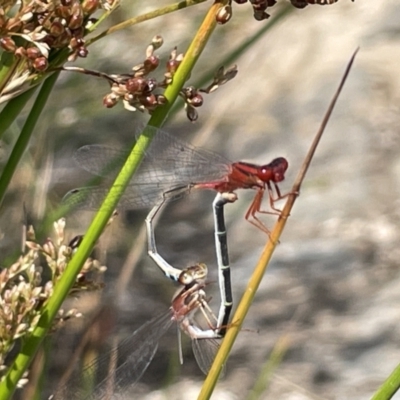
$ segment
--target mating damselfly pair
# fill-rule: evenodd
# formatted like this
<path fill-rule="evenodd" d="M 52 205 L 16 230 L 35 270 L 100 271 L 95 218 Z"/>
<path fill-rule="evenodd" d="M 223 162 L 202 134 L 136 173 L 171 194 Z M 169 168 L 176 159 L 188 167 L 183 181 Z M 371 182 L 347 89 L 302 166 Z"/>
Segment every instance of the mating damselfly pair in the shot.
<path fill-rule="evenodd" d="M 283 180 L 289 163 L 283 158 L 278 158 L 263 166 L 240 162 L 231 163 L 215 153 L 200 149 L 180 141 L 162 131 L 157 131 L 154 141 L 144 156 L 144 161 L 129 185 L 119 204 L 121 208 L 132 208 L 153 207 L 146 218 L 148 253 L 168 278 L 178 282 L 182 287 L 173 298 L 168 312 L 149 321 L 120 343 L 115 350 L 107 355 L 114 360 L 121 352 L 126 358 L 114 370 L 90 392 L 83 392 L 78 388 L 85 374 L 56 392 L 54 399 L 116 399 L 127 393 L 140 378 L 150 363 L 157 349 L 159 339 L 175 321 L 178 326 L 178 332 L 185 332 L 192 340 L 192 345 L 196 360 L 203 372 L 207 373 L 220 340 L 231 327 L 229 319 L 232 306 L 232 298 L 226 228 L 224 218 L 224 206 L 237 200 L 236 189 L 255 189 L 256 194 L 246 214 L 247 219 L 266 233 L 271 233 L 258 217 L 264 193 L 268 191 L 271 213 L 280 215 L 280 211 L 275 208 L 275 202 L 283 197 L 277 184 Z M 218 192 L 213 204 L 215 240 L 221 301 L 218 317 L 214 316 L 209 306 L 205 291 L 207 274 L 207 267 L 202 263 L 180 270 L 169 264 L 157 251 L 153 226 L 153 219 L 164 204 L 198 188 L 212 189 Z M 97 145 L 89 145 L 78 150 L 75 159 L 83 168 L 98 175 L 108 176 L 111 183 L 128 155 L 128 152 Z M 355 58 L 356 50 L 349 62 L 342 79 L 324 117 L 322 124 L 313 141 L 290 194 L 294 196 L 298 194 L 306 172 Z M 73 189 L 66 195 L 65 202 L 72 206 L 97 209 L 108 191 L 107 187 L 87 188 Z M 193 317 L 196 312 L 201 312 L 208 325 L 207 330 L 198 326 Z M 106 366 L 106 357 L 100 356 L 85 371 L 90 373 L 91 369 Z M 255 291 L 261 277 L 257 276 L 251 290 Z M 291 205 L 283 210 L 287 218 Z"/>

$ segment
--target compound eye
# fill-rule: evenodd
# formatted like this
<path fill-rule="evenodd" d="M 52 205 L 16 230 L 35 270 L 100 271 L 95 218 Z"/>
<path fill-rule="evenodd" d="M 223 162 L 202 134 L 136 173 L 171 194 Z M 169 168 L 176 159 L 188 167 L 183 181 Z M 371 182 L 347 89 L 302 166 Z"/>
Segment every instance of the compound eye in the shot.
<path fill-rule="evenodd" d="M 189 285 L 194 281 L 194 277 L 192 273 L 186 270 L 187 271 L 184 271 L 180 274 L 178 279 L 179 283 L 185 286 Z"/>
<path fill-rule="evenodd" d="M 273 180 L 275 183 L 280 182 L 285 179 L 285 173 L 289 165 L 286 159 L 282 157 L 281 157 L 274 160 L 269 164 L 271 168 L 273 171 Z"/>
<path fill-rule="evenodd" d="M 273 172 L 269 164 L 261 167 L 260 167 L 257 173 L 258 178 L 262 181 L 265 182 L 271 181 L 273 178 Z"/>

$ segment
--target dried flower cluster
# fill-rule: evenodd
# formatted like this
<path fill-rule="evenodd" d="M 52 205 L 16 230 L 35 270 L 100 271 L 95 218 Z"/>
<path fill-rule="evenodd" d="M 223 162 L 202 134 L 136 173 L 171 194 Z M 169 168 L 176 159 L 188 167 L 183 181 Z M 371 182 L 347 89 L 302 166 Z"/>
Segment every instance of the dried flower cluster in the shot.
<path fill-rule="evenodd" d="M 277 0 L 249 0 L 253 8 L 254 18 L 259 21 L 265 20 L 271 16 L 266 12 L 268 7 L 274 6 L 277 2 Z M 290 0 L 292 5 L 297 8 L 304 8 L 311 4 L 325 5 L 329 5 L 337 2 L 339 0 Z M 219 10 L 216 17 L 218 23 L 223 24 L 227 22 L 231 19 L 232 15 L 232 0 L 230 2 Z M 247 3 L 248 0 L 233 0 L 238 4 L 242 4 Z"/>
<path fill-rule="evenodd" d="M 161 36 L 157 35 L 153 39 L 151 43 L 146 50 L 146 58 L 142 63 L 137 65 L 132 68 L 133 73 L 125 74 L 118 74 L 109 75 L 101 72 L 75 67 L 64 67 L 63 70 L 78 72 L 103 78 L 110 82 L 111 90 L 103 99 L 103 104 L 109 108 L 114 107 L 119 101 L 123 102 L 125 108 L 130 111 L 134 111 L 138 110 L 143 112 L 147 110 L 150 114 L 159 106 L 164 105 L 167 101 L 162 92 L 172 81 L 174 75 L 183 59 L 183 54 L 178 54 L 177 49 L 173 49 L 166 64 L 166 70 L 161 81 L 150 75 L 160 66 L 160 59 L 154 52 L 163 45 L 163 40 Z M 199 117 L 196 109 L 203 104 L 203 97 L 199 92 L 210 93 L 214 91 L 219 87 L 235 77 L 238 69 L 234 66 L 226 70 L 222 66 L 217 72 L 211 85 L 204 89 L 199 89 L 193 86 L 184 87 L 180 92 L 180 96 L 184 99 L 185 105 L 186 113 L 190 121 L 195 121 Z"/>
<path fill-rule="evenodd" d="M 63 244 L 64 236 L 65 220 L 61 219 L 54 224 L 55 230 L 55 240 L 48 239 L 44 244 L 40 245 L 34 241 L 34 233 L 32 229 L 28 234 L 30 240 L 26 242 L 27 251 L 18 261 L 8 268 L 2 269 L 0 273 L 0 370 L 5 370 L 4 362 L 17 340 L 34 330 L 41 315 L 41 307 L 52 294 L 54 285 L 59 279 L 72 256 L 74 249 L 69 245 Z M 102 273 L 106 269 L 96 260 L 88 258 L 72 290 L 86 290 L 97 289 L 100 285 L 87 280 L 88 273 Z M 55 325 L 59 325 L 68 318 L 81 316 L 77 311 L 73 309 L 66 312 L 60 310 Z M 43 267 L 38 264 L 43 263 Z"/>
<path fill-rule="evenodd" d="M 17 57 L 27 62 L 29 68 L 38 71 L 45 71 L 49 64 L 49 57 L 53 55 L 52 50 L 68 48 L 70 54 L 68 59 L 73 61 L 77 57 L 86 57 L 88 53 L 85 43 L 86 26 L 94 21 L 89 18 L 100 6 L 108 10 L 112 4 L 108 3 L 103 4 L 98 0 L 62 0 L 50 1 L 50 0 L 22 2 L 10 0 L 0 8 L 0 46 L 7 52 L 11 52 Z"/>

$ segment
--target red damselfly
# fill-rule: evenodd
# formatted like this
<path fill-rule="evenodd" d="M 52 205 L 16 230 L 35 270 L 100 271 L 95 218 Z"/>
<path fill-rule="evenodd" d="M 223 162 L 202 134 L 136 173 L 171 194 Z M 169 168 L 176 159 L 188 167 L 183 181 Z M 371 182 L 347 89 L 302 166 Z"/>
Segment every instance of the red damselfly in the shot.
<path fill-rule="evenodd" d="M 269 233 L 268 229 L 259 219 L 256 214 L 266 212 L 261 209 L 261 204 L 265 191 L 268 191 L 270 207 L 273 213 L 280 213 L 273 203 L 283 197 L 277 184 L 284 180 L 288 164 L 287 160 L 282 157 L 277 158 L 268 164 L 259 165 L 242 162 L 231 162 L 216 153 L 204 149 L 200 149 L 177 139 L 173 136 L 163 131 L 153 127 L 145 127 L 148 132 L 152 129 L 155 136 L 151 145 L 145 153 L 144 160 L 128 186 L 119 203 L 118 207 L 122 209 L 130 209 L 145 208 L 158 203 L 165 198 L 165 193 L 169 193 L 169 199 L 174 199 L 196 188 L 211 189 L 221 193 L 228 192 L 232 193 L 239 189 L 251 189 L 256 190 L 256 194 L 244 217 L 265 232 Z M 77 208 L 98 209 L 108 192 L 108 188 L 129 155 L 129 150 L 121 150 L 101 145 L 87 145 L 77 150 L 74 157 L 79 166 L 94 174 L 105 177 L 105 186 L 95 187 L 84 187 L 71 190 L 63 199 L 66 204 Z"/>

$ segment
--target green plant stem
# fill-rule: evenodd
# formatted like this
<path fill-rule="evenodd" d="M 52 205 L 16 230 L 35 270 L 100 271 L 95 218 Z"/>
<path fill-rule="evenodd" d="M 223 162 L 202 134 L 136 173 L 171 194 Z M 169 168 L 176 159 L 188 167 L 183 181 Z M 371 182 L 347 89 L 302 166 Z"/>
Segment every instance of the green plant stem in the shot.
<path fill-rule="evenodd" d="M 36 87 L 33 87 L 25 92 L 14 98 L 8 101 L 3 109 L 0 114 L 0 139 L 4 133 L 11 125 L 19 115 L 26 104 L 32 96 L 36 90 Z"/>
<path fill-rule="evenodd" d="M 54 289 L 53 294 L 43 308 L 41 318 L 32 333 L 25 341 L 21 349 L 0 385 L 0 400 L 9 400 L 14 392 L 18 381 L 26 370 L 44 337 L 51 326 L 52 322 L 74 282 L 83 264 L 91 252 L 94 245 L 100 236 L 120 198 L 134 173 L 137 169 L 143 157 L 145 149 L 150 145 L 152 137 L 145 129 L 143 133 L 138 139 L 136 144 L 106 197 L 99 211 L 95 216 L 79 248 Z M 216 25 L 215 15 L 217 10 L 228 1 L 224 0 L 211 6 L 204 20 L 186 53 L 185 57 L 174 76 L 172 84 L 166 89 L 165 94 L 167 101 L 166 105 L 157 109 L 150 119 L 149 124 L 157 127 L 161 125 L 184 84 Z"/>
<path fill-rule="evenodd" d="M 286 334 L 279 338 L 273 349 L 269 358 L 263 367 L 261 372 L 250 393 L 246 400 L 258 400 L 266 390 L 273 374 L 275 370 L 279 367 L 289 347 L 290 343 L 289 335 Z"/>
<path fill-rule="evenodd" d="M 386 400 L 391 399 L 394 395 L 400 388 L 400 363 L 390 375 L 379 388 L 375 393 L 371 399 L 372 400 Z"/>
<path fill-rule="evenodd" d="M 86 43 L 87 47 L 102 38 L 106 36 L 139 23 L 162 16 L 175 11 L 207 1 L 208 0 L 186 0 L 180 2 L 169 5 L 164 7 L 141 15 L 130 19 L 125 21 L 110 28 L 104 31 L 98 35 L 88 40 Z"/>
<path fill-rule="evenodd" d="M 55 73 L 48 78 L 43 84 L 30 113 L 27 119 L 16 143 L 0 178 L 0 206 L 1 206 L 9 184 L 21 158 L 23 155 L 27 147 L 37 122 L 42 112 L 49 97 L 53 87 L 58 77 L 59 73 Z M 32 91 L 30 89 L 29 91 L 18 97 L 22 97 L 22 99 L 14 101 L 20 106 L 26 103 L 27 99 L 32 95 Z"/>
<path fill-rule="evenodd" d="M 111 9 L 108 10 L 101 15 L 100 16 L 93 24 L 87 27 L 87 32 L 90 33 L 96 31 L 101 23 L 109 17 L 119 6 L 119 2 L 114 2 Z M 88 41 L 86 41 L 86 46 L 88 45 Z"/>
<path fill-rule="evenodd" d="M 1 54 L 0 61 L 0 93 L 1 95 L 3 91 L 15 71 L 18 67 L 19 62 L 12 53 L 6 52 L 5 51 Z"/>

